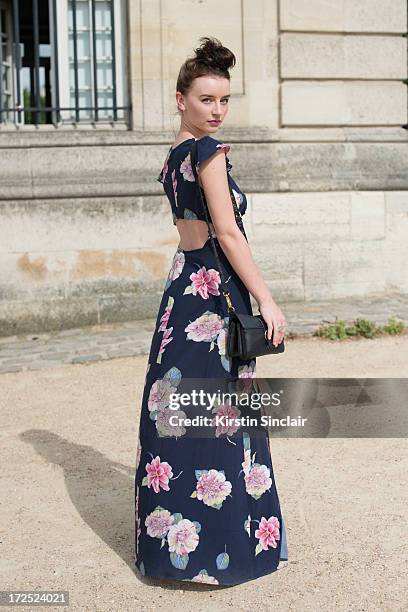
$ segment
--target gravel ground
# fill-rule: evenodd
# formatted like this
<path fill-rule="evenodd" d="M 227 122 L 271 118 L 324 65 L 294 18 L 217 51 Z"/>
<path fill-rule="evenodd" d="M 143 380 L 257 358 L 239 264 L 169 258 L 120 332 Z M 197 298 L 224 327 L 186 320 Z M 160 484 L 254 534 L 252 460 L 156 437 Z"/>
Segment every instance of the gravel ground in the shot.
<path fill-rule="evenodd" d="M 289 561 L 269 576 L 230 588 L 145 579 L 133 569 L 133 483 L 139 413 L 147 356 L 138 356 L 84 364 L 68 364 L 42 370 L 7 373 L 0 376 L 2 478 L 1 483 L 1 589 L 70 591 L 70 607 L 76 610 L 126 611 L 179 609 L 199 611 L 248 610 L 295 611 L 396 611 L 408 609 L 407 560 L 407 439 L 273 439 L 272 450 L 275 475 L 287 530 Z M 316 338 L 288 339 L 284 355 L 258 358 L 257 376 L 274 377 L 407 377 L 408 337 L 404 336 L 334 343 Z"/>

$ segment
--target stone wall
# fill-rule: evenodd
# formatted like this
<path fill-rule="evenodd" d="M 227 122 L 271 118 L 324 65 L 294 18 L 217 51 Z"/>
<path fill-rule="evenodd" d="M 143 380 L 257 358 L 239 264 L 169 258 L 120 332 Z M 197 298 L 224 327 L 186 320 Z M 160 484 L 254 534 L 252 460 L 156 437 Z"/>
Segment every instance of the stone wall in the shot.
<path fill-rule="evenodd" d="M 408 131 L 401 126 L 407 124 L 407 66 L 405 1 L 293 0 L 196 1 L 192 0 L 133 0 L 129 5 L 129 81 L 133 107 L 131 128 L 97 129 L 84 125 L 79 129 L 42 127 L 38 130 L 0 127 L 0 335 L 155 316 L 169 266 L 178 243 L 178 234 L 172 223 L 170 207 L 156 178 L 180 123 L 175 111 L 174 88 L 179 66 L 198 43 L 200 35 L 215 35 L 236 52 L 238 62 L 231 74 L 231 105 L 226 124 L 216 137 L 231 144 L 232 175 L 248 196 L 249 207 L 244 220 L 256 259 L 276 299 L 309 300 L 408 291 L 407 241 L 408 217 Z"/>

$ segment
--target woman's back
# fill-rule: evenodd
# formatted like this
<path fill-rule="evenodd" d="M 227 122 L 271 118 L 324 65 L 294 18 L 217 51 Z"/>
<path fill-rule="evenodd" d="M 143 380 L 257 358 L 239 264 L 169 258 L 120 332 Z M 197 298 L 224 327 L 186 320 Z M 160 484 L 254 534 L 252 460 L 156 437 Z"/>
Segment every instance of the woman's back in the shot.
<path fill-rule="evenodd" d="M 208 229 L 198 189 L 191 165 L 191 148 L 195 138 L 190 138 L 169 149 L 163 167 L 157 180 L 163 183 L 164 189 L 171 206 L 173 221 L 179 231 L 180 239 L 179 247 L 184 250 L 190 250 L 197 249 L 203 246 L 208 238 Z M 230 150 L 230 146 L 208 135 L 197 140 L 197 164 L 199 169 L 221 150 L 226 154 Z M 245 195 L 240 189 L 230 174 L 232 166 L 227 156 L 225 157 L 228 182 L 241 213 L 245 214 L 247 203 Z M 209 218 L 211 223 L 211 216 L 209 212 Z"/>

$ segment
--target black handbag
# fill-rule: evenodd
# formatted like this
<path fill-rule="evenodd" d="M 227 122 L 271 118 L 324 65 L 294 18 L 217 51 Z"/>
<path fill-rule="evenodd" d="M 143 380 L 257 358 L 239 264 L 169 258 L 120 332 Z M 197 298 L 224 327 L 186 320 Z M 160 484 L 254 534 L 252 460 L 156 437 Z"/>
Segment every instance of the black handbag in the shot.
<path fill-rule="evenodd" d="M 237 357 L 246 360 L 259 356 L 284 352 L 284 339 L 275 347 L 273 343 L 273 334 L 270 341 L 267 337 L 268 326 L 261 314 L 255 315 L 237 313 L 231 301 L 230 293 L 227 286 L 209 222 L 207 206 L 205 200 L 205 195 L 202 188 L 199 184 L 196 165 L 196 155 L 197 141 L 193 142 L 190 156 L 192 169 L 198 188 L 208 227 L 212 247 L 217 263 L 221 281 L 220 285 L 227 304 L 229 319 L 226 346 L 227 357 Z M 230 186 L 229 187 L 230 195 L 237 224 L 247 241 L 240 213 Z"/>

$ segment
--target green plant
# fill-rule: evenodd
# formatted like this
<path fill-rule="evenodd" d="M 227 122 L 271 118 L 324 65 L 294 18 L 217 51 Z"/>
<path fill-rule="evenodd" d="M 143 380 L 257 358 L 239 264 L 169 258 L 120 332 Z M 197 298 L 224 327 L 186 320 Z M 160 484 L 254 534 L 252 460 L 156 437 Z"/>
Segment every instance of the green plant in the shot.
<path fill-rule="evenodd" d="M 376 325 L 375 323 L 365 319 L 360 319 L 358 317 L 348 329 L 349 335 L 366 337 L 367 338 L 373 338 L 381 333 L 381 328 Z"/>
<path fill-rule="evenodd" d="M 390 317 L 387 324 L 382 327 L 373 322 L 366 319 L 357 318 L 351 325 L 347 325 L 344 320 L 338 320 L 336 316 L 335 322 L 323 321 L 328 325 L 321 325 L 314 331 L 313 336 L 323 337 L 332 340 L 343 340 L 348 337 L 357 336 L 368 338 L 373 338 L 383 334 L 396 335 L 403 333 L 405 329 L 405 325 L 403 321 L 399 321 L 394 317 Z"/>
<path fill-rule="evenodd" d="M 320 326 L 313 334 L 315 336 L 323 337 L 327 338 L 331 340 L 338 340 L 343 339 L 347 337 L 346 325 L 345 321 L 336 319 L 335 323 L 326 322 L 329 324 Z"/>
<path fill-rule="evenodd" d="M 399 320 L 398 320 L 393 316 L 388 319 L 388 324 L 384 325 L 382 329 L 384 333 L 386 333 L 390 335 L 398 335 L 403 333 L 405 329 L 405 325 L 403 321 Z"/>

